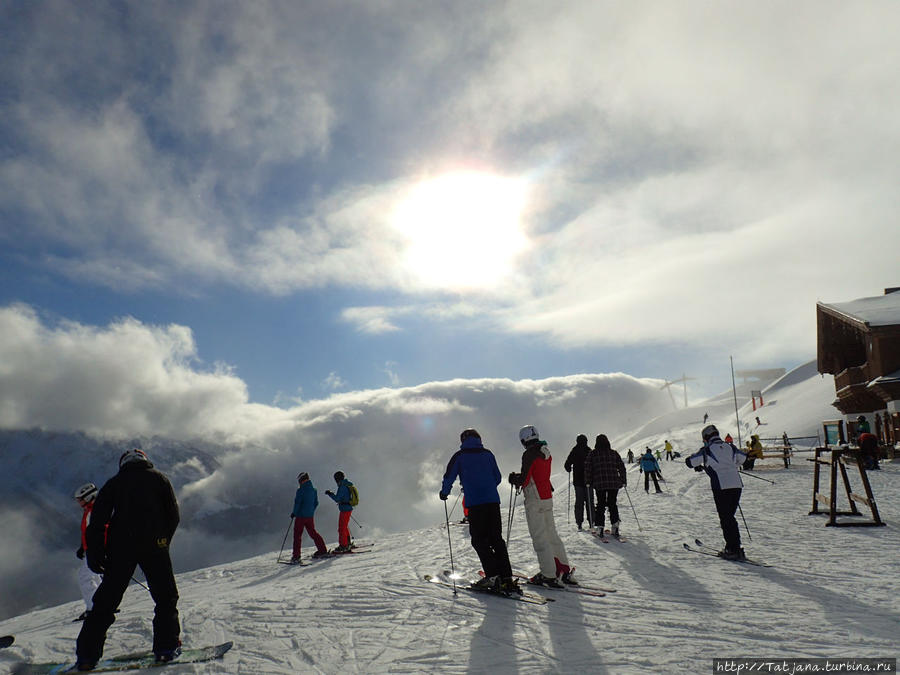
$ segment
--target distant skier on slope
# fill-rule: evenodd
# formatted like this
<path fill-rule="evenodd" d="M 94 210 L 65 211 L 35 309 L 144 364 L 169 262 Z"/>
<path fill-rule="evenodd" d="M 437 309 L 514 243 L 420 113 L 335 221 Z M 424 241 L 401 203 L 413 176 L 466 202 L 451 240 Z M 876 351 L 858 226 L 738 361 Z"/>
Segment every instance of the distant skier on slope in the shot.
<path fill-rule="evenodd" d="M 668 461 L 674 459 L 674 449 L 670 441 L 667 438 L 665 441 L 665 451 L 666 455 L 665 459 Z"/>
<path fill-rule="evenodd" d="M 746 453 L 747 457 L 744 461 L 742 467 L 745 470 L 753 470 L 756 459 L 762 459 L 764 453 L 762 444 L 758 435 L 757 434 L 753 434 L 747 444 L 748 445 L 748 449 Z"/>
<path fill-rule="evenodd" d="M 451 457 L 445 471 L 439 496 L 441 500 L 446 501 L 458 476 L 466 497 L 471 545 L 479 557 L 484 575 L 474 586 L 508 593 L 521 591 L 513 577 L 506 545 L 503 538 L 499 495 L 497 487 L 503 479 L 493 453 L 483 446 L 480 434 L 474 429 L 467 429 L 460 433 L 460 449 Z"/>
<path fill-rule="evenodd" d="M 353 507 L 351 504 L 351 492 L 350 487 L 354 484 L 347 479 L 342 471 L 336 471 L 333 477 L 337 486 L 337 493 L 330 490 L 326 490 L 325 494 L 332 498 L 338 505 L 339 511 L 338 533 L 339 537 L 339 546 L 333 550 L 337 553 L 348 553 L 351 549 L 351 540 L 349 528 L 349 522 L 352 515 Z"/>
<path fill-rule="evenodd" d="M 593 501 L 596 506 L 593 517 L 593 521 L 599 535 L 603 536 L 605 521 L 605 511 L 609 509 L 610 519 L 610 531 L 613 536 L 618 538 L 620 521 L 617 505 L 617 494 L 619 489 L 627 485 L 627 479 L 625 466 L 619 454 L 611 448 L 610 443 L 606 435 L 601 434 L 596 437 L 594 450 L 589 453 L 586 460 L 585 473 L 585 478 L 590 490 L 594 491 L 595 497 Z"/>
<path fill-rule="evenodd" d="M 86 531 L 88 565 L 93 572 L 103 575 L 103 579 L 93 598 L 93 606 L 84 621 L 76 643 L 77 670 L 84 671 L 93 669 L 101 657 L 108 627 L 114 622 L 116 610 L 137 566 L 141 567 L 155 605 L 153 624 L 153 651 L 159 663 L 171 661 L 181 653 L 180 626 L 177 608 L 178 593 L 169 552 L 170 543 L 180 519 L 178 506 L 173 488 L 167 477 L 156 469 L 141 449 L 127 450 L 119 459 L 119 472 L 106 482 L 99 492 Z"/>
<path fill-rule="evenodd" d="M 640 457 L 639 464 L 639 472 L 644 474 L 644 478 L 645 492 L 649 492 L 649 481 L 652 477 L 656 493 L 662 492 L 659 485 L 658 477 L 661 477 L 660 468 L 656 459 L 653 455 L 653 451 L 647 446 L 645 454 Z"/>
<path fill-rule="evenodd" d="M 709 475 L 714 499 L 725 541 L 725 549 L 719 553 L 724 558 L 731 560 L 740 560 L 745 558 L 735 514 L 738 508 L 743 487 L 738 468 L 747 456 L 735 446 L 722 440 L 715 425 L 708 425 L 701 432 L 704 445 L 700 450 L 686 458 L 686 465 L 696 471 L 705 471 Z"/>
<path fill-rule="evenodd" d="M 327 554 L 327 548 L 322 537 L 315 528 L 314 515 L 319 503 L 316 489 L 310 479 L 308 473 L 302 471 L 297 477 L 299 486 L 295 494 L 294 506 L 291 515 L 294 520 L 293 545 L 291 563 L 295 564 L 300 562 L 302 537 L 304 528 L 317 547 L 313 557 L 318 557 Z"/>
<path fill-rule="evenodd" d="M 541 441 L 535 426 L 528 425 L 519 430 L 520 441 L 524 448 L 520 473 L 510 473 L 509 482 L 523 490 L 527 523 L 540 566 L 540 572 L 530 579 L 531 583 L 560 587 L 563 583 L 577 585 L 574 570 L 569 564 L 565 548 L 556 530 L 553 512 L 552 486 L 550 480 L 552 457 L 545 441 Z"/>
<path fill-rule="evenodd" d="M 77 620 L 84 620 L 92 607 L 92 598 L 101 582 L 102 578 L 88 567 L 86 555 L 87 545 L 86 530 L 90 521 L 90 517 L 98 491 L 97 487 L 92 483 L 87 483 L 77 489 L 73 496 L 76 501 L 83 508 L 81 523 L 81 544 L 75 555 L 82 561 L 78 571 L 78 582 L 86 608 Z"/>
<path fill-rule="evenodd" d="M 575 492 L 575 499 L 574 514 L 578 530 L 582 530 L 587 494 L 587 489 L 585 485 L 585 460 L 590 450 L 587 437 L 583 434 L 579 434 L 576 439 L 576 444 L 570 452 L 564 464 L 565 471 L 572 473 L 572 482 Z M 593 523 L 593 517 L 588 507 L 588 523 L 590 527 Z"/>

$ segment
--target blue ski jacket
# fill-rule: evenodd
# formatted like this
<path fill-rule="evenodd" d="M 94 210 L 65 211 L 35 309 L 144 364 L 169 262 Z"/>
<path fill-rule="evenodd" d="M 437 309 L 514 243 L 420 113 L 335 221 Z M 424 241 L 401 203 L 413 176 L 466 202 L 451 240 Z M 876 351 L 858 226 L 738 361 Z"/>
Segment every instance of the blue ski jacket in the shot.
<path fill-rule="evenodd" d="M 484 447 L 478 438 L 470 437 L 463 441 L 459 450 L 451 458 L 447 466 L 443 479 L 441 491 L 444 495 L 449 495 L 455 480 L 458 476 L 465 496 L 465 506 L 470 507 L 482 504 L 501 503 L 497 487 L 501 483 L 502 477 L 493 453 Z"/>
<path fill-rule="evenodd" d="M 648 452 L 640 457 L 640 469 L 644 472 L 649 473 L 661 471 L 657 461 L 650 452 Z"/>
<path fill-rule="evenodd" d="M 294 507 L 292 513 L 297 518 L 312 518 L 319 503 L 316 489 L 310 480 L 306 481 L 297 489 L 294 502 Z"/>
<path fill-rule="evenodd" d="M 349 504 L 350 496 L 349 486 L 354 484 L 347 479 L 345 477 L 338 486 L 336 493 L 328 495 L 332 499 L 338 504 L 339 511 L 343 512 L 348 511 L 352 511 L 353 507 Z"/>

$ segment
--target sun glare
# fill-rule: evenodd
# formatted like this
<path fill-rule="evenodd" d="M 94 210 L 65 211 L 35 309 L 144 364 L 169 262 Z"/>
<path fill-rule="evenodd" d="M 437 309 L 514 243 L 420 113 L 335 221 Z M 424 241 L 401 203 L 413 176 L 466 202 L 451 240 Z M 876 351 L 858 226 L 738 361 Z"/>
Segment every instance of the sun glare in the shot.
<path fill-rule="evenodd" d="M 514 257 L 526 247 L 527 240 L 522 231 L 520 222 L 526 198 L 526 183 L 524 179 L 508 178 L 484 173 L 466 172 L 448 174 L 416 184 L 398 206 L 394 214 L 394 224 L 408 240 L 403 259 L 408 269 L 424 286 L 451 289 L 488 289 L 496 285 L 511 271 Z"/>

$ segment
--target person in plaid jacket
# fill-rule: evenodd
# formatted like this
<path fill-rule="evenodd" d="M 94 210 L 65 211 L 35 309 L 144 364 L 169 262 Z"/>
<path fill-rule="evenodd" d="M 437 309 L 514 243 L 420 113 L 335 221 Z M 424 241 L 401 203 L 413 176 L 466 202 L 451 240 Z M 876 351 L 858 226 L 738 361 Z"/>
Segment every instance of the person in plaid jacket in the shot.
<path fill-rule="evenodd" d="M 609 440 L 603 433 L 596 437 L 594 449 L 587 455 L 585 462 L 585 479 L 589 492 L 596 507 L 593 513 L 593 523 L 602 535 L 605 522 L 605 511 L 609 510 L 611 535 L 618 537 L 620 521 L 617 504 L 617 494 L 619 489 L 627 484 L 625 465 L 619 454 L 611 448 Z"/>

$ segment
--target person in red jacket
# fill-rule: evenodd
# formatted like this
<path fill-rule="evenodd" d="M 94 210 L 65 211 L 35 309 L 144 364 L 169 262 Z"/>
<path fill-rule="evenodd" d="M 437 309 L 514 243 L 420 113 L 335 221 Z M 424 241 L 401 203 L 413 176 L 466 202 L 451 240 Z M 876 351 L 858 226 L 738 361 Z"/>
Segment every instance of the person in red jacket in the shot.
<path fill-rule="evenodd" d="M 552 457 L 545 441 L 540 441 L 536 427 L 529 425 L 522 428 L 519 433 L 520 441 L 525 448 L 522 457 L 521 473 L 510 473 L 509 483 L 523 489 L 526 517 L 533 545 L 540 565 L 540 572 L 530 579 L 530 583 L 547 586 L 560 587 L 565 583 L 577 585 L 573 568 L 569 564 L 565 548 L 556 530 L 553 512 L 552 487 L 550 480 Z"/>
<path fill-rule="evenodd" d="M 75 555 L 82 561 L 78 574 L 78 582 L 86 607 L 85 611 L 76 620 L 84 620 L 92 607 L 92 599 L 101 581 L 100 575 L 94 573 L 88 566 L 86 556 L 87 543 L 86 536 L 86 530 L 90 521 L 90 517 L 98 491 L 96 485 L 92 483 L 86 483 L 77 489 L 73 496 L 83 510 L 81 522 L 81 544 Z"/>

